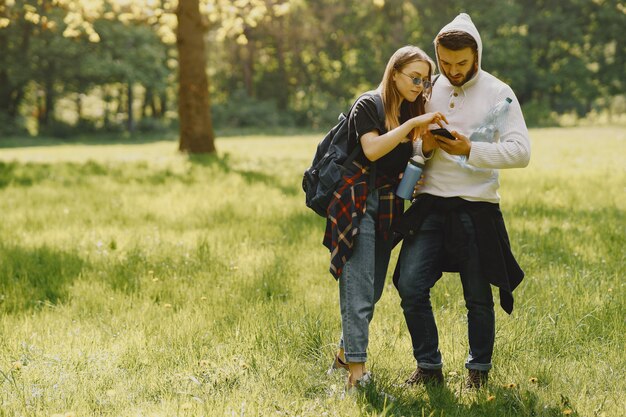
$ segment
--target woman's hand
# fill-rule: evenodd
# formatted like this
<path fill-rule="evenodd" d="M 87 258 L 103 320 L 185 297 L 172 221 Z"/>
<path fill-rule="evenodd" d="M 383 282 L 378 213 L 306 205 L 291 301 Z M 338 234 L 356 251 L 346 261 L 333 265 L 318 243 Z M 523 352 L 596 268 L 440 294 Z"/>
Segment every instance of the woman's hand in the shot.
<path fill-rule="evenodd" d="M 407 137 L 413 129 L 416 129 L 418 134 L 413 140 L 417 140 L 420 135 L 428 130 L 428 125 L 432 123 L 443 127 L 442 122 L 447 123 L 447 120 L 443 114 L 439 112 L 432 112 L 408 120 L 399 126 L 382 135 L 376 130 L 363 134 L 360 139 L 364 154 L 368 160 L 375 161 L 392 151 L 400 142 L 407 141 Z"/>
<path fill-rule="evenodd" d="M 426 156 L 430 155 L 433 150 L 440 147 L 438 142 L 433 134 L 428 130 L 421 135 L 422 145 L 422 153 Z"/>
<path fill-rule="evenodd" d="M 448 123 L 446 117 L 440 112 L 432 112 L 430 113 L 426 113 L 422 115 L 416 117 L 412 119 L 414 127 L 418 129 L 419 136 L 421 136 L 427 132 L 429 124 L 436 124 L 440 126 L 440 127 L 444 127 L 442 122 Z"/>

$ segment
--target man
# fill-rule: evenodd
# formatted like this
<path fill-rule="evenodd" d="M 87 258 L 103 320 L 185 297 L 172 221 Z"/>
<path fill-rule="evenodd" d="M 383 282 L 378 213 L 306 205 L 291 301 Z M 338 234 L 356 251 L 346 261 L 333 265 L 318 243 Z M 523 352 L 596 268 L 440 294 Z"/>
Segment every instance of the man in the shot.
<path fill-rule="evenodd" d="M 411 338 L 418 369 L 406 381 L 408 385 L 433 382 L 443 383 L 442 356 L 439 350 L 437 329 L 430 301 L 430 290 L 445 271 L 459 272 L 467 309 L 469 350 L 466 366 L 468 370 L 467 387 L 478 388 L 487 381 L 495 340 L 495 318 L 491 284 L 500 287 L 500 305 L 510 314 L 513 307 L 512 290 L 522 281 L 523 273 L 511 253 L 508 237 L 499 207 L 498 169 L 526 167 L 530 157 L 530 141 L 519 103 L 510 87 L 481 68 L 482 44 L 480 36 L 469 15 L 462 13 L 440 31 L 435 40 L 437 62 L 441 73 L 433 88 L 432 97 L 426 106 L 427 112 L 440 111 L 446 116 L 453 139 L 426 134 L 416 147 L 416 152 L 427 158 L 424 183 L 414 204 L 396 224 L 394 229 L 405 238 L 394 278 L 401 297 L 401 303 Z M 468 138 L 482 124 L 493 107 L 507 99 L 511 100 L 509 111 L 491 140 L 486 142 L 473 142 Z"/>

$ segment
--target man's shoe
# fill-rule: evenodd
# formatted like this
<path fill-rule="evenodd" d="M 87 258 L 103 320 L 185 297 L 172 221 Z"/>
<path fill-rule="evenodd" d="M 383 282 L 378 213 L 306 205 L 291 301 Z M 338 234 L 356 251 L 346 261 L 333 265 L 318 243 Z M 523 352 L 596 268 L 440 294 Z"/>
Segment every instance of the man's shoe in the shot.
<path fill-rule="evenodd" d="M 417 368 L 405 382 L 405 385 L 409 386 L 413 385 L 424 384 L 436 384 L 440 385 L 444 383 L 444 379 L 443 374 L 441 369 L 426 369 L 417 367 Z"/>
<path fill-rule="evenodd" d="M 343 369 L 347 371 L 349 369 L 348 364 L 341 360 L 339 356 L 337 355 L 336 355 L 332 364 L 330 368 L 328 369 L 327 374 L 330 375 L 337 370 Z"/>
<path fill-rule="evenodd" d="M 468 377 L 466 383 L 466 388 L 471 389 L 478 389 L 482 386 L 486 385 L 488 380 L 488 371 L 483 371 L 472 369 L 468 369 Z"/>

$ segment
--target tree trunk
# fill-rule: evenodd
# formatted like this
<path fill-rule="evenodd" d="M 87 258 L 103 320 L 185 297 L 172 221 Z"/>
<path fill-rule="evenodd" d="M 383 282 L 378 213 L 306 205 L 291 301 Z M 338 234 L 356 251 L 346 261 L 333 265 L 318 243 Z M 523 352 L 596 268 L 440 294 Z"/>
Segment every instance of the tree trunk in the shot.
<path fill-rule="evenodd" d="M 154 91 L 152 87 L 146 87 L 144 98 L 144 102 L 142 106 L 142 118 L 148 117 L 148 109 L 150 113 L 150 117 L 155 119 L 159 117 L 156 105 L 156 97 Z"/>
<path fill-rule="evenodd" d="M 40 93 L 39 103 L 38 107 L 38 121 L 39 127 L 43 126 L 47 126 L 50 120 L 51 116 L 54 118 L 54 107 L 56 99 L 54 89 L 53 82 L 50 78 L 44 81 L 43 89 Z"/>
<path fill-rule="evenodd" d="M 178 22 L 177 35 L 177 44 L 179 60 L 179 115 L 180 127 L 179 150 L 184 152 L 195 153 L 212 153 L 216 151 L 214 144 L 214 134 L 211 120 L 208 87 L 208 80 L 205 68 L 205 49 L 203 36 L 205 32 L 199 9 L 199 0 L 180 0 L 176 12 Z"/>
<path fill-rule="evenodd" d="M 285 55 L 285 47 L 284 43 L 286 38 L 284 30 L 284 22 L 283 18 L 278 18 L 278 34 L 275 39 L 276 43 L 276 55 L 278 67 L 277 70 L 279 79 L 283 84 L 276 93 L 277 103 L 278 109 L 285 111 L 288 107 L 290 87 L 287 74 L 287 67 Z"/>
<path fill-rule="evenodd" d="M 10 73 L 9 68 L 26 68 L 29 62 L 24 58 L 28 56 L 33 25 L 24 25 L 20 45 L 11 47 L 9 51 L 10 46 L 7 34 L 0 34 L 0 112 L 8 115 L 10 120 L 15 120 L 19 114 L 19 108 L 24 96 L 27 80 L 16 82 L 14 78 L 10 77 Z M 12 55 L 14 56 L 16 46 L 21 52 L 19 61 L 15 61 Z"/>
<path fill-rule="evenodd" d="M 111 97 L 108 85 L 105 85 L 101 88 L 103 88 L 103 98 L 104 104 L 103 121 L 103 125 L 105 129 L 109 127 L 110 121 L 110 115 Z"/>
<path fill-rule="evenodd" d="M 79 121 L 83 119 L 83 105 L 82 100 L 81 93 L 77 93 L 76 98 L 76 104 L 77 120 Z"/>
<path fill-rule="evenodd" d="M 129 132 L 133 132 L 135 129 L 135 123 L 133 115 L 133 103 L 134 99 L 133 90 L 133 86 L 132 82 L 128 82 L 127 89 L 127 109 L 128 113 L 127 126 Z"/>
<path fill-rule="evenodd" d="M 164 117 L 167 111 L 168 100 L 167 99 L 167 91 L 164 91 L 160 96 L 159 104 L 159 108 L 160 118 Z"/>
<path fill-rule="evenodd" d="M 149 104 L 151 112 L 152 117 L 156 119 L 158 118 L 160 119 L 161 118 L 158 112 L 156 104 L 156 98 L 153 93 L 153 95 L 151 97 Z"/>
<path fill-rule="evenodd" d="M 9 79 L 6 71 L 2 70 L 0 73 L 0 112 L 8 115 L 11 119 L 15 119 L 17 115 L 19 106 L 23 95 L 22 92 L 22 88 L 16 88 L 9 84 Z"/>
<path fill-rule="evenodd" d="M 125 95 L 123 86 L 121 86 L 118 90 L 116 106 L 115 114 L 116 120 L 118 116 L 118 114 L 126 112 L 124 99 Z"/>
<path fill-rule="evenodd" d="M 242 56 L 242 70 L 246 92 L 249 97 L 255 97 L 254 83 L 253 79 L 254 71 L 254 60 L 255 56 L 254 51 L 254 43 L 252 37 L 252 32 L 249 28 L 245 28 L 244 33 L 248 39 L 248 43 L 240 48 L 239 52 Z"/>
<path fill-rule="evenodd" d="M 11 106 L 12 102 L 11 97 L 13 92 L 13 88 L 9 83 L 9 79 L 8 74 L 6 69 L 9 65 L 7 61 L 4 53 L 0 55 L 0 113 L 9 114 L 11 110 Z M 0 34 L 0 51 L 7 51 L 8 49 L 6 36 Z"/>
<path fill-rule="evenodd" d="M 41 132 L 43 125 L 44 127 L 45 111 L 45 102 L 44 97 L 45 93 L 44 90 L 39 90 L 38 88 L 36 99 L 36 118 L 38 127 L 38 131 Z"/>
<path fill-rule="evenodd" d="M 148 115 L 147 109 L 149 108 L 149 103 L 151 99 L 151 94 L 150 87 L 145 87 L 144 95 L 143 98 L 143 102 L 141 106 L 141 118 L 144 119 L 149 116 Z M 151 115 L 154 116 L 154 114 Z"/>

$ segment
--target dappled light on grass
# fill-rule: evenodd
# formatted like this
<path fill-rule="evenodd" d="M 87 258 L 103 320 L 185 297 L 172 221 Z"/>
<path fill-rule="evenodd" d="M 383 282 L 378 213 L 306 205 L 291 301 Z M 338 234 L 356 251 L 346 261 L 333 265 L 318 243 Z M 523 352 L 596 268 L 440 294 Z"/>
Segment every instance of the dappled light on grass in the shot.
<path fill-rule="evenodd" d="M 83 145 L 36 151 L 51 159 L 34 162 L 16 149 L 10 151 L 25 158 L 0 163 L 0 335 L 0 407 L 11 414 L 48 415 L 70 412 L 80 415 L 243 415 L 359 416 L 364 415 L 484 416 L 489 417 L 586 415 L 619 415 L 624 384 L 624 238 L 620 228 L 626 206 L 623 191 L 626 175 L 614 166 L 626 149 L 616 138 L 581 161 L 559 159 L 562 154 L 585 152 L 588 138 L 573 129 L 556 138 L 552 132 L 532 132 L 534 157 L 530 169 L 502 172 L 503 210 L 514 250 L 527 275 L 515 293 L 516 305 L 511 317 L 497 310 L 496 352 L 488 386 L 476 392 L 465 390 L 467 346 L 465 308 L 457 275 L 445 274 L 433 290 L 432 299 L 444 361 L 445 387 L 403 389 L 402 383 L 415 367 L 398 295 L 389 280 L 371 326 L 370 362 L 376 380 L 371 389 L 353 397 L 344 395 L 345 374 L 326 375 L 340 332 L 337 284 L 327 271 L 329 258 L 321 243 L 325 221 L 306 208 L 299 182 L 320 137 L 230 138 L 217 142 L 220 155 L 195 158 L 168 153 L 171 149 L 158 142 L 128 147 L 139 159 L 126 160 L 126 148 L 99 147 L 99 157 Z M 73 149 L 83 160 L 65 158 Z"/>

